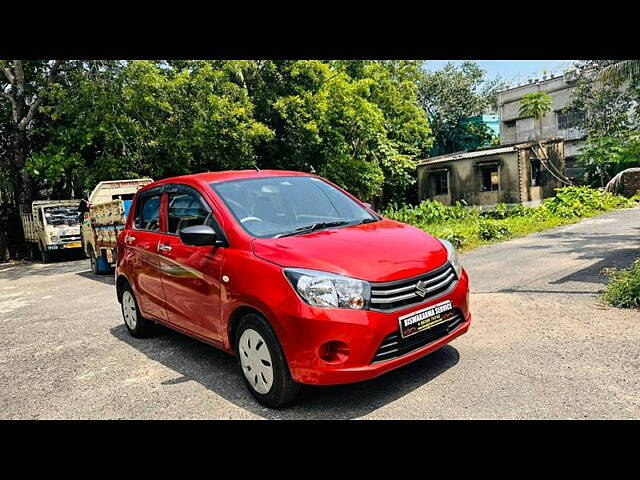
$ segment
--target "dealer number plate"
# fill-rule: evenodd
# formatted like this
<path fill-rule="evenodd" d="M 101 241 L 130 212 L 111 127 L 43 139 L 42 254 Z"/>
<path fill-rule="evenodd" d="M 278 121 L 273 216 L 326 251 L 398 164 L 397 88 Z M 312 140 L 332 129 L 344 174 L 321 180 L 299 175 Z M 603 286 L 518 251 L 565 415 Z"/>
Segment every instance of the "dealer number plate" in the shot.
<path fill-rule="evenodd" d="M 451 302 L 447 300 L 410 314 L 399 317 L 399 324 L 401 336 L 405 338 L 431 328 L 448 320 L 453 314 Z"/>

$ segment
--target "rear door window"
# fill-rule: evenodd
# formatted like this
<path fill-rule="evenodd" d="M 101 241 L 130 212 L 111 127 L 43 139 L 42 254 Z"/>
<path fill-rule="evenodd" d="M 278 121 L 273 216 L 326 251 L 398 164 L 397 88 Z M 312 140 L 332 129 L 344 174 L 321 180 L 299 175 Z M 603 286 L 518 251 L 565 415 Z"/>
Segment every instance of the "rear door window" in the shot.
<path fill-rule="evenodd" d="M 161 195 L 152 195 L 154 196 L 143 197 L 138 204 L 136 208 L 136 215 L 134 219 L 134 227 L 141 230 L 156 231 L 160 231 L 160 215 Z"/>

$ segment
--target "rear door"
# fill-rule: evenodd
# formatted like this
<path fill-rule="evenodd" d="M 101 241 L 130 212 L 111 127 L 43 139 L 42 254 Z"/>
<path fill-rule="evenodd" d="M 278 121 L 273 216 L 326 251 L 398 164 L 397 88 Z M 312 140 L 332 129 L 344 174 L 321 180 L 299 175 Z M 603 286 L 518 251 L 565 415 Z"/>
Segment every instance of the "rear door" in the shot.
<path fill-rule="evenodd" d="M 162 191 L 159 187 L 144 192 L 139 196 L 136 202 L 133 221 L 131 230 L 125 232 L 124 243 L 129 265 L 128 272 L 137 294 L 137 300 L 143 315 L 166 320 L 165 303 L 165 296 L 162 288 L 158 247 L 162 238 L 161 225 L 161 211 Z"/>
<path fill-rule="evenodd" d="M 207 338 L 218 341 L 222 341 L 220 292 L 221 268 L 224 256 L 224 247 L 185 245 L 179 237 L 180 228 L 197 225 L 207 225 L 212 227 L 220 238 L 224 235 L 212 208 L 197 189 L 180 183 L 165 186 L 166 203 L 163 212 L 166 228 L 160 247 L 160 265 L 163 288 L 166 298 L 166 307 L 169 322 Z"/>

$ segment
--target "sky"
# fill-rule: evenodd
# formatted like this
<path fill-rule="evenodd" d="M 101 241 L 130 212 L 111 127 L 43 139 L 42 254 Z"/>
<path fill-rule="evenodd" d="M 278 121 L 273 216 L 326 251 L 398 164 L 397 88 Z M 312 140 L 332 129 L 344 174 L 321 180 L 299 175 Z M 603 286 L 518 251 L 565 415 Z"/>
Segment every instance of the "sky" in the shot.
<path fill-rule="evenodd" d="M 498 76 L 510 83 L 514 83 L 518 82 L 523 83 L 527 81 L 529 77 L 538 78 L 542 76 L 545 69 L 550 73 L 560 73 L 572 64 L 576 60 L 475 60 L 487 73 L 487 78 L 491 79 Z M 460 64 L 464 60 L 427 60 L 425 68 L 428 70 L 439 70 L 447 63 Z"/>

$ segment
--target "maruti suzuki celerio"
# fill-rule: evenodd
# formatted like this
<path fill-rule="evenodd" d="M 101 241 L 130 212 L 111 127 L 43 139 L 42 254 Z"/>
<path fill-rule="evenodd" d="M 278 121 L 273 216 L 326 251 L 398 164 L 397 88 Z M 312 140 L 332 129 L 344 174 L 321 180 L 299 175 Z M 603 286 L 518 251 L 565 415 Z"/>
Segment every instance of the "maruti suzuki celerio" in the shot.
<path fill-rule="evenodd" d="M 418 228 L 382 217 L 364 203 L 325 179 L 306 173 L 266 170 L 213 172 L 166 179 L 146 185 L 136 193 L 125 227 L 119 236 L 116 275 L 117 295 L 128 331 L 135 337 L 146 337 L 157 322 L 235 355 L 247 388 L 257 400 L 270 407 L 279 407 L 294 398 L 301 384 L 326 385 L 356 382 L 372 378 L 433 352 L 468 330 L 471 319 L 468 303 L 468 278 L 451 243 L 433 237 Z"/>

